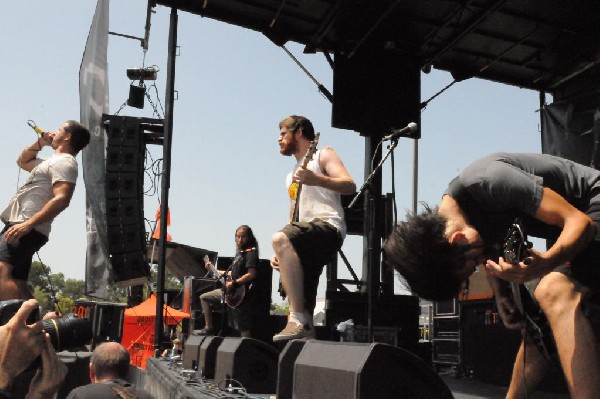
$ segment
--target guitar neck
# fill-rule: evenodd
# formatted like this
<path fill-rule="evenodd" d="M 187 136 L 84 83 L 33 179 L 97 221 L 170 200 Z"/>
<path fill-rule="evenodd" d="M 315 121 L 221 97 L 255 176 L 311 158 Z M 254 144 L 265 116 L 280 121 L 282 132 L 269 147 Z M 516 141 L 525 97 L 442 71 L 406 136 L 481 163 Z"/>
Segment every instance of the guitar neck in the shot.
<path fill-rule="evenodd" d="M 302 189 L 302 184 L 298 184 L 296 196 L 296 200 L 294 206 L 294 210 L 292 215 L 291 222 L 298 222 L 299 220 L 299 202 L 300 196 Z"/>

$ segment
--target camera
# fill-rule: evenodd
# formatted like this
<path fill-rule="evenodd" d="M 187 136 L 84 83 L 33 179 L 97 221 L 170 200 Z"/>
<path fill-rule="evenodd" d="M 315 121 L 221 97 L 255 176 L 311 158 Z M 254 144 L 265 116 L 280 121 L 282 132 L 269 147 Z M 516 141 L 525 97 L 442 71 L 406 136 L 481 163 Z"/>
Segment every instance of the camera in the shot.
<path fill-rule="evenodd" d="M 92 329 L 90 321 L 85 318 L 79 318 L 75 313 L 70 313 L 58 319 L 42 320 L 43 329 L 50 335 L 51 342 L 56 351 L 74 350 L 82 347 L 90 342 L 92 337 Z M 24 302 L 24 300 L 18 299 L 11 299 L 13 300 L 0 301 L 0 325 L 6 324 L 15 314 Z M 38 309 L 30 314 L 27 320 L 27 324 L 31 324 L 37 322 L 40 318 Z"/>

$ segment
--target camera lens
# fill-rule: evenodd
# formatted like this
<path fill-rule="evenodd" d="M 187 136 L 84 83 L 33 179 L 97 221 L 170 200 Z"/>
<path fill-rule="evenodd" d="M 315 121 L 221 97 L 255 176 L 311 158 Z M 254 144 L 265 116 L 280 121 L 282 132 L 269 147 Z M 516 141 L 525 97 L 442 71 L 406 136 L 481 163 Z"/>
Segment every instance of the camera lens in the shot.
<path fill-rule="evenodd" d="M 43 320 L 42 322 L 44 330 L 50 335 L 52 344 L 56 351 L 71 350 L 82 347 L 90 341 L 92 337 L 92 328 L 89 320 L 85 318 L 78 318 L 75 313 L 70 313 L 59 319 Z"/>

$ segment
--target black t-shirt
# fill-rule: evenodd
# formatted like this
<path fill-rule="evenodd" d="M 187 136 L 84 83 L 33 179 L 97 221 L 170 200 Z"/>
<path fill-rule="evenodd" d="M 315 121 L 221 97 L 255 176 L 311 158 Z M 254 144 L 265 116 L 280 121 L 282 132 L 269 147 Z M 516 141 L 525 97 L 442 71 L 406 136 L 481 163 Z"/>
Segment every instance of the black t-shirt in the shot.
<path fill-rule="evenodd" d="M 232 263 L 231 270 L 232 268 L 232 276 L 233 280 L 235 280 L 246 274 L 249 268 L 257 268 L 259 259 L 258 258 L 258 252 L 255 247 L 242 250 L 238 251 Z"/>
<path fill-rule="evenodd" d="M 550 226 L 533 218 L 541 202 L 544 187 L 548 187 L 563 197 L 571 204 L 591 217 L 596 223 L 600 225 L 600 172 L 592 168 L 584 166 L 568 160 L 545 154 L 518 154 L 496 153 L 477 160 L 471 164 L 456 178 L 450 184 L 446 193 L 456 200 L 466 215 L 468 220 L 479 232 L 491 253 L 496 253 L 510 225 L 516 217 L 521 217 L 528 234 L 537 237 L 555 240 L 562 231 L 556 226 Z M 597 231 L 596 240 L 600 242 L 600 231 Z"/>

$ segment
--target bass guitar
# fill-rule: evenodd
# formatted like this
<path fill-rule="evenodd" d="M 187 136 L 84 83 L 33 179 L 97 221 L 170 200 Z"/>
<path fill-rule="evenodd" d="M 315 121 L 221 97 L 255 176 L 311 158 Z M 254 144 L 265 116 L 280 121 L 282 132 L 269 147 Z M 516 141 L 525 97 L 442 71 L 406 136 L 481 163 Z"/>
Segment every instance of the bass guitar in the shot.
<path fill-rule="evenodd" d="M 293 182 L 290 188 L 289 187 L 290 196 L 294 201 L 294 209 L 292 214 L 290 222 L 295 222 L 299 221 L 299 209 L 300 197 L 302 189 L 303 183 Z M 311 142 L 303 158 L 300 168 L 305 169 L 309 163 L 312 159 L 317 150 L 317 147 L 320 135 L 320 132 L 317 132 L 314 138 Z M 279 286 L 278 291 L 283 300 L 287 295 L 283 287 L 281 278 L 280 276 L 279 282 Z"/>
<path fill-rule="evenodd" d="M 537 303 L 524 284 L 511 282 L 510 285 L 514 302 L 526 326 L 526 332 L 533 341 L 540 352 L 550 361 L 556 363 L 558 360 L 556 347 L 551 329 L 547 319 Z M 505 261 L 512 264 L 516 265 L 523 262 L 528 265 L 528 249 L 532 248 L 532 244 L 528 239 L 522 227 L 521 222 L 517 217 L 509 229 L 503 244 L 503 252 Z"/>
<path fill-rule="evenodd" d="M 206 254 L 203 259 L 206 267 L 217 280 L 221 282 L 224 293 L 224 299 L 226 304 L 231 308 L 237 308 L 240 304 L 244 298 L 246 293 L 246 288 L 244 283 L 240 285 L 234 289 L 230 290 L 225 289 L 226 283 L 232 281 L 231 275 L 229 272 L 230 270 L 223 272 L 218 271 L 212 263 Z"/>

